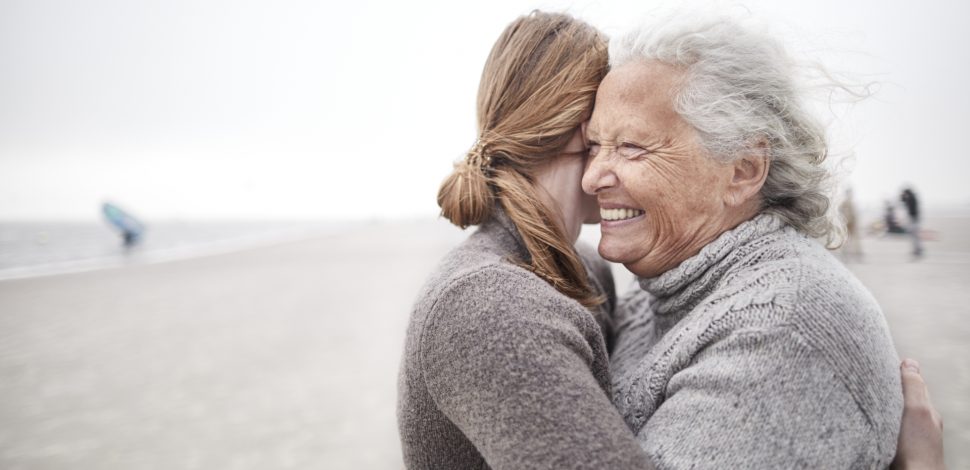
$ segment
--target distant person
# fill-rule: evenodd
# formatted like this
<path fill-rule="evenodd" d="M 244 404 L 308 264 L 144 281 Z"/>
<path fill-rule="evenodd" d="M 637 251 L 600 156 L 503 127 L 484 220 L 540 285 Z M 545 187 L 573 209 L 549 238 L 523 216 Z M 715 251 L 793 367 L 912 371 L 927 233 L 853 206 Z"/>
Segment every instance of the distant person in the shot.
<path fill-rule="evenodd" d="M 842 252 L 843 256 L 847 261 L 853 259 L 861 261 L 863 254 L 859 237 L 858 220 L 857 212 L 853 200 L 851 188 L 846 190 L 844 199 L 839 208 L 840 213 L 846 226 L 846 239 L 843 245 Z"/>
<path fill-rule="evenodd" d="M 903 234 L 907 232 L 899 223 L 896 217 L 894 204 L 888 200 L 885 202 L 884 217 L 885 232 L 889 234 Z"/>
<path fill-rule="evenodd" d="M 102 206 L 102 211 L 106 219 L 117 232 L 122 236 L 123 244 L 124 248 L 130 248 L 137 244 L 141 239 L 142 234 L 144 230 L 144 225 L 134 217 L 124 211 L 116 205 L 106 201 Z"/>
<path fill-rule="evenodd" d="M 924 252 L 920 236 L 920 219 L 918 198 L 911 188 L 905 188 L 902 192 L 900 198 L 906 209 L 909 219 L 909 225 L 906 229 L 910 236 L 913 244 L 913 249 L 912 253 L 914 257 L 921 257 Z"/>

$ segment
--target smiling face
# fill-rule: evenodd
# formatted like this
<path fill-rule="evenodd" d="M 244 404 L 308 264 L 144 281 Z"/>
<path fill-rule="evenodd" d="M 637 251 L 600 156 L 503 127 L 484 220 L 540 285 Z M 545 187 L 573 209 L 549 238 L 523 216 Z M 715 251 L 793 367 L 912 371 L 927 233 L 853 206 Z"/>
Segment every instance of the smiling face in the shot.
<path fill-rule="evenodd" d="M 584 192 L 596 196 L 601 210 L 601 240 L 598 251 L 606 259 L 624 264 L 631 272 L 643 277 L 654 277 L 677 266 L 725 231 L 730 229 L 751 215 L 742 213 L 733 200 L 732 183 L 735 177 L 735 165 L 710 159 L 695 129 L 680 117 L 673 107 L 673 99 L 684 74 L 681 70 L 656 62 L 631 62 L 610 71 L 599 88 L 592 117 L 587 129 L 590 156 L 582 182 Z"/>

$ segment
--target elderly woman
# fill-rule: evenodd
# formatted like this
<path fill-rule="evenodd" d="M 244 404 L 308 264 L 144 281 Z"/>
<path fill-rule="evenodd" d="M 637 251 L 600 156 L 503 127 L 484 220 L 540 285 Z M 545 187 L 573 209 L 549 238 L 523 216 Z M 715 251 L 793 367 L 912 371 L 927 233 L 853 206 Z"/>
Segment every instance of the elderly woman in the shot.
<path fill-rule="evenodd" d="M 621 333 L 612 356 L 614 401 L 657 468 L 744 468 L 756 463 L 759 468 L 884 468 L 893 459 L 903 406 L 897 356 L 880 308 L 859 281 L 814 239 L 835 239 L 836 228 L 827 216 L 824 130 L 806 111 L 794 81 L 792 63 L 778 42 L 726 20 L 693 26 L 643 30 L 615 39 L 610 46 L 611 71 L 602 82 L 587 131 L 591 156 L 582 182 L 585 192 L 596 196 L 602 212 L 600 254 L 638 274 L 641 290 L 625 300 L 629 315 L 619 319 Z"/>

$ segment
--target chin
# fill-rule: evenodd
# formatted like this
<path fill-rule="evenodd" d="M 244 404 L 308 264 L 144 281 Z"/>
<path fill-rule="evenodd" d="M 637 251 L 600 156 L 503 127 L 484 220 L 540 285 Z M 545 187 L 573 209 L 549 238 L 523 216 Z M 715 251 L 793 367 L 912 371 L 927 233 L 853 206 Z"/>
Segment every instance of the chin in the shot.
<path fill-rule="evenodd" d="M 628 263 L 624 263 L 624 267 L 631 273 L 638 277 L 645 278 L 653 278 L 663 274 L 663 271 L 659 271 L 645 267 L 638 261 Z"/>
<path fill-rule="evenodd" d="M 625 264 L 625 262 L 631 262 L 631 258 L 623 247 L 611 242 L 605 238 L 601 238 L 598 248 L 598 252 L 602 258 L 608 261 L 618 263 Z"/>

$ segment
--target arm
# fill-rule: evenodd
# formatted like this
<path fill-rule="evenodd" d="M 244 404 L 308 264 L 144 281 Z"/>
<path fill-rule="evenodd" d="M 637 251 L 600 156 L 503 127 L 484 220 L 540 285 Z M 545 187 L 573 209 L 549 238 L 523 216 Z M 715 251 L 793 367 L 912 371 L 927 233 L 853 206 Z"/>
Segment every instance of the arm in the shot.
<path fill-rule="evenodd" d="M 690 468 L 694 463 L 709 468 L 840 468 L 871 467 L 879 455 L 875 448 L 872 430 L 865 416 L 835 372 L 818 353 L 787 328 L 776 328 L 768 330 L 737 331 L 701 350 L 689 365 L 675 374 L 667 385 L 666 398 L 639 433 L 642 445 L 657 468 Z"/>
<path fill-rule="evenodd" d="M 509 268 L 490 268 L 461 279 L 447 289 L 436 304 L 422 337 L 422 360 L 426 383 L 439 408 L 466 435 L 493 469 L 532 468 L 648 468 L 646 458 L 600 384 L 608 378 L 594 376 L 595 368 L 605 372 L 606 356 L 597 325 L 591 316 L 578 309 L 572 300 L 537 289 L 531 275 Z"/>

